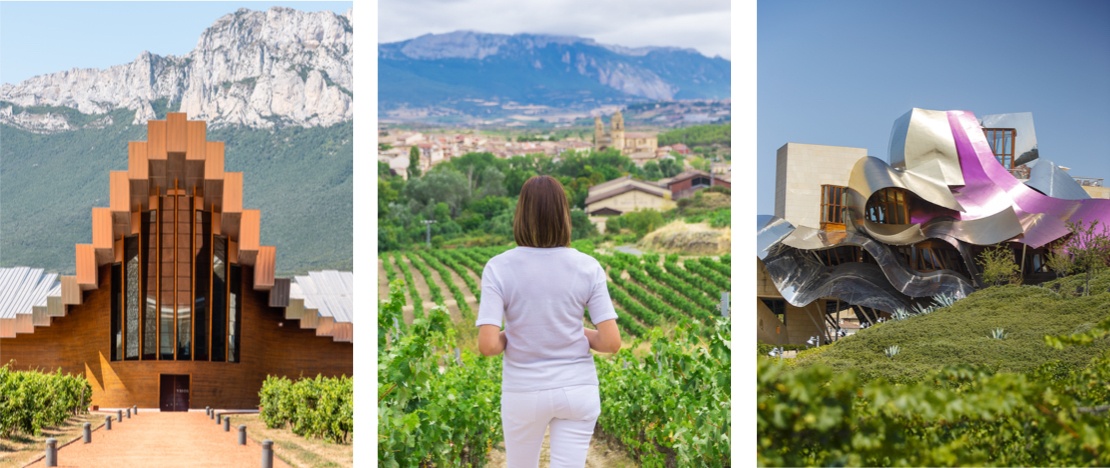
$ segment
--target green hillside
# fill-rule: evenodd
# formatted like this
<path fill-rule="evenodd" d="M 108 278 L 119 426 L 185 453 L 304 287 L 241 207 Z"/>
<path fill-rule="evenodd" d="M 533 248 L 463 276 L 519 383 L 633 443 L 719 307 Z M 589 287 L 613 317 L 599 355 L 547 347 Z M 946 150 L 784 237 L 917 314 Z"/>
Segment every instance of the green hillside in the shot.
<path fill-rule="evenodd" d="M 352 270 L 353 156 L 353 125 L 348 122 L 325 128 L 285 128 L 278 130 L 228 128 L 209 131 L 208 140 L 225 142 L 225 170 L 244 172 L 244 208 L 262 210 L 261 243 L 278 247 L 277 274 L 284 275 L 322 269 Z M 0 125 L 0 266 L 35 266 L 62 273 L 74 272 L 74 244 L 91 242 L 91 208 L 109 206 L 109 170 L 127 170 L 127 142 L 146 140 L 146 127 L 130 125 L 134 113 L 119 109 L 110 114 L 113 123 L 101 129 L 85 129 L 49 135 L 39 135 Z"/>
<path fill-rule="evenodd" d="M 947 308 L 924 315 L 880 324 L 828 346 L 801 352 L 794 362 L 794 366 L 826 365 L 836 372 L 855 370 L 863 381 L 884 378 L 889 381 L 906 383 L 922 381 L 945 367 L 970 366 L 993 372 L 1031 373 L 1041 368 L 1077 369 L 1087 366 L 1092 358 L 1110 349 L 1110 339 L 1098 339 L 1090 346 L 1069 346 L 1059 350 L 1049 347 L 1044 340 L 1045 335 L 1064 335 L 1087 331 L 1110 314 L 1110 271 L 1105 271 L 1092 281 L 1090 296 L 1075 295 L 1083 279 L 1079 276 L 1068 277 L 1038 286 L 1009 285 L 981 290 Z M 890 346 L 898 346 L 899 351 L 892 359 L 883 352 Z M 994 329 L 1002 329 L 1005 337 L 1000 339 L 992 337 Z"/>
<path fill-rule="evenodd" d="M 797 360 L 758 358 L 758 463 L 763 466 L 1110 466 L 1110 339 L 1110 272 L 1104 272 L 1092 285 L 1090 296 L 1076 294 L 1081 277 L 1069 277 L 1044 286 L 1002 286 L 981 290 L 947 308 L 921 316 L 880 324 L 831 345 L 805 351 Z M 1069 334 L 1060 350 L 1046 345 L 1045 335 Z"/>

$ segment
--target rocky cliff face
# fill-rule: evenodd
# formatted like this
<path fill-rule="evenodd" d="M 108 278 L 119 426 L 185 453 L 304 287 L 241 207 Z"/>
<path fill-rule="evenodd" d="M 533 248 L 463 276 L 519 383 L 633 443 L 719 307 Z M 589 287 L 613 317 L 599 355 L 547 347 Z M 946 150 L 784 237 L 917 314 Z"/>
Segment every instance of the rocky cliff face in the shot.
<path fill-rule="evenodd" d="M 260 128 L 290 125 L 309 127 L 330 125 L 352 119 L 353 18 L 349 10 L 344 16 L 328 12 L 303 12 L 275 6 L 264 12 L 242 9 L 220 18 L 201 35 L 194 50 L 182 57 L 162 57 L 145 51 L 133 62 L 104 69 L 77 69 L 33 77 L 17 85 L 5 84 L 0 88 L 0 123 L 40 133 L 64 131 L 75 127 L 63 113 L 34 109 L 40 106 L 73 108 L 84 114 L 104 114 L 113 109 L 126 108 L 135 111 L 134 123 L 139 124 L 155 117 L 155 103 L 166 102 L 170 110 L 187 112 L 191 119 L 205 119 L 214 127 L 237 125 Z"/>

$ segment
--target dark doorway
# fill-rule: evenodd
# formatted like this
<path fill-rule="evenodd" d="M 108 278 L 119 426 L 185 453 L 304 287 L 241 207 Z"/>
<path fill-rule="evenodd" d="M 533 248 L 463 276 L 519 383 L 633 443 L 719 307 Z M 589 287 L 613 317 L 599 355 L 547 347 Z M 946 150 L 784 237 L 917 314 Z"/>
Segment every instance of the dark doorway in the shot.
<path fill-rule="evenodd" d="M 189 375 L 170 375 L 162 374 L 160 377 L 160 407 L 161 411 L 187 411 L 189 408 L 189 395 L 190 391 L 189 382 Z"/>

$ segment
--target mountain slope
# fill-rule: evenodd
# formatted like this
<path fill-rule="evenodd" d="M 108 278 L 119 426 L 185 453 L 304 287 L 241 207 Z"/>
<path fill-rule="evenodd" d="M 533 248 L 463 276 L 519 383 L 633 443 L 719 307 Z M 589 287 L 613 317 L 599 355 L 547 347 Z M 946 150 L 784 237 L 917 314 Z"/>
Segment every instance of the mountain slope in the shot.
<path fill-rule="evenodd" d="M 467 100 L 507 102 L 561 107 L 570 107 L 608 102 L 617 103 L 651 100 L 696 99 L 724 99 L 730 95 L 730 62 L 720 58 L 708 58 L 692 50 L 671 48 L 647 48 L 633 49 L 599 44 L 592 40 L 575 37 L 526 34 L 504 35 L 461 31 L 446 34 L 421 36 L 410 40 L 379 45 L 379 101 L 382 111 L 406 107 L 444 106 L 465 112 Z"/>
<path fill-rule="evenodd" d="M 164 57 L 144 52 L 133 62 L 102 69 L 75 69 L 33 77 L 16 85 L 0 85 L 0 123 L 38 133 L 72 130 L 77 127 L 59 112 L 39 112 L 45 106 L 73 108 L 84 114 L 104 114 L 121 107 L 134 112 L 133 125 L 155 118 L 154 102 L 164 99 L 174 109 L 189 113 L 190 118 L 207 120 L 212 127 L 238 125 L 261 128 L 290 125 L 306 127 L 334 125 L 352 118 L 352 20 L 350 14 L 338 15 L 330 11 L 306 12 L 274 6 L 265 12 L 242 9 L 220 18 L 201 35 L 194 50 L 182 57 L 170 56 Z"/>

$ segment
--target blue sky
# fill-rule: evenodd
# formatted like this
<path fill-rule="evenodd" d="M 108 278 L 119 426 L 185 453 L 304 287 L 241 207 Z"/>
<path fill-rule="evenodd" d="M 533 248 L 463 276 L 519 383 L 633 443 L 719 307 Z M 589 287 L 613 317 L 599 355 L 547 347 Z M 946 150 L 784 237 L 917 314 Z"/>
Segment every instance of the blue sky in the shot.
<path fill-rule="evenodd" d="M 78 68 L 104 68 L 133 61 L 144 50 L 159 55 L 184 55 L 193 49 L 202 32 L 220 17 L 241 8 L 264 10 L 277 4 L 307 11 L 331 10 L 342 14 L 352 7 L 350 2 L 42 2 L 6 2 L 0 2 L 0 82 L 13 84 L 36 75 Z"/>
<path fill-rule="evenodd" d="M 1110 179 L 1110 2 L 1096 1 L 1035 2 L 1031 1 L 962 1 L 898 2 L 863 0 L 838 1 L 789 0 L 758 2 L 757 63 L 758 123 L 757 138 L 758 214 L 774 213 L 775 150 L 788 142 L 864 147 L 870 155 L 886 159 L 889 133 L 894 120 L 914 107 L 938 110 L 968 110 L 978 115 L 1032 111 L 1041 156 L 1071 168 L 1071 175 Z"/>

